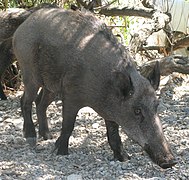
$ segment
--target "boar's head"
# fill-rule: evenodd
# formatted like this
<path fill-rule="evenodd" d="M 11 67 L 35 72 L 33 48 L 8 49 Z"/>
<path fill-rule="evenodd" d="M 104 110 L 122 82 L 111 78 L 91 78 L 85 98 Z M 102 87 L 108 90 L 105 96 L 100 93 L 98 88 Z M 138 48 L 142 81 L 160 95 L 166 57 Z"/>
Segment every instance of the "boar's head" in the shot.
<path fill-rule="evenodd" d="M 117 122 L 122 128 L 130 138 L 137 142 L 148 154 L 153 161 L 163 168 L 171 167 L 176 164 L 176 162 L 173 156 L 167 141 L 165 137 L 163 132 L 161 123 L 157 112 L 158 104 L 158 100 L 155 93 L 159 85 L 160 79 L 160 75 L 159 62 L 157 62 L 154 68 L 147 78 L 145 78 L 128 66 L 125 71 L 121 68 L 117 71 L 114 72 L 114 86 L 116 89 L 116 96 L 119 96 L 119 102 L 121 108 L 117 111 L 120 113 L 116 115 Z"/>

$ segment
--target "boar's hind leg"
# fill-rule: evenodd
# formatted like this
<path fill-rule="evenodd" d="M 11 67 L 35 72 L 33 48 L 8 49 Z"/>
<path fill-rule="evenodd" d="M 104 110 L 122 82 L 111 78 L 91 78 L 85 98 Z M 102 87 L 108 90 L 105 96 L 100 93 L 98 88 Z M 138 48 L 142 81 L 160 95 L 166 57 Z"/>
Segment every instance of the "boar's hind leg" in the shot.
<path fill-rule="evenodd" d="M 117 160 L 121 161 L 121 162 L 127 159 L 130 159 L 129 155 L 128 155 L 125 153 L 123 153 L 122 146 L 121 137 L 120 139 L 119 132 L 119 125 L 117 123 L 110 121 L 105 121 L 107 132 L 108 141 L 112 150 L 113 150 L 114 155 L 114 159 Z"/>
<path fill-rule="evenodd" d="M 36 102 L 35 100 L 36 106 L 36 111 L 39 124 L 39 135 L 43 137 L 45 139 L 43 140 L 51 139 L 52 137 L 52 136 L 49 131 L 47 118 L 46 113 L 47 108 L 49 105 L 54 99 L 55 98 L 54 93 L 51 92 L 44 88 L 42 89 L 41 89 L 40 93 L 37 97 Z"/>
<path fill-rule="evenodd" d="M 26 138 L 27 144 L 28 142 L 31 146 L 35 146 L 36 144 L 36 135 L 35 128 L 34 124 L 32 120 L 32 103 L 35 99 L 37 94 L 38 88 L 33 85 L 33 84 L 25 83 L 24 85 L 25 85 L 24 89 L 24 93 L 21 99 L 21 108 L 24 120 L 24 129 L 23 127 L 24 137 Z"/>
<path fill-rule="evenodd" d="M 10 65 L 13 58 L 13 54 L 11 48 L 12 50 L 12 38 L 9 38 L 5 40 L 0 42 L 0 99 L 2 100 L 6 100 L 7 98 L 3 91 L 3 88 L 1 83 L 2 77 L 3 74 L 9 65 Z"/>
<path fill-rule="evenodd" d="M 74 102 L 70 99 L 72 98 L 68 98 L 69 100 L 69 102 L 65 100 L 63 102 L 63 118 L 61 134 L 59 138 L 57 140 L 55 144 L 56 149 L 58 149 L 57 154 L 58 155 L 66 155 L 68 154 L 68 150 L 69 138 L 70 137 L 72 132 L 74 128 L 74 125 L 76 118 L 77 113 L 79 110 L 80 109 L 78 104 L 74 100 Z"/>
<path fill-rule="evenodd" d="M 11 62 L 7 59 L 9 58 L 2 58 L 5 57 L 1 54 L 0 55 L 1 55 L 0 60 L 0 99 L 2 100 L 6 100 L 7 98 L 5 94 L 4 95 L 3 87 L 1 82 L 3 73 L 4 73 L 6 69 L 10 64 Z M 1 53 L 1 50 L 0 52 Z"/>
<path fill-rule="evenodd" d="M 7 98 L 3 91 L 3 88 L 1 82 L 0 83 L 0 99 L 2 100 L 6 100 Z"/>

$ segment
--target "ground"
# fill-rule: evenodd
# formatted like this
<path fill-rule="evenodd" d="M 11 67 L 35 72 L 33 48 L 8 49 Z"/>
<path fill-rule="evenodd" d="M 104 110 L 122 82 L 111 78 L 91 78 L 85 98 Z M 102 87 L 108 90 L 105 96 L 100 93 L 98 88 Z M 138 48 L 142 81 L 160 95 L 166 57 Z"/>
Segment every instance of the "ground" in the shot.
<path fill-rule="evenodd" d="M 54 139 L 45 141 L 39 138 L 35 149 L 30 148 L 25 142 L 22 132 L 23 120 L 20 107 L 20 97 L 23 92 L 19 91 L 9 95 L 8 101 L 0 101 L 0 180 L 15 179 L 36 179 L 40 180 L 49 179 L 66 179 L 70 180 L 93 179 L 106 179 L 110 180 L 119 179 L 136 179 L 140 180 L 149 179 L 147 180 L 178 179 L 185 180 L 189 179 L 189 91 L 189 76 L 177 74 L 172 75 L 162 78 L 160 88 L 157 94 L 160 100 L 159 110 L 164 132 L 173 151 L 178 160 L 178 164 L 172 168 L 166 169 L 162 169 L 151 161 L 146 153 L 136 144 L 121 132 L 121 135 L 125 150 L 131 155 L 131 160 L 124 162 L 113 161 L 113 155 L 107 142 L 105 126 L 102 118 L 91 109 L 87 107 L 81 110 L 78 114 L 74 131 L 70 139 L 70 155 L 64 156 L 56 156 L 56 152 L 53 152 L 55 142 L 60 133 L 61 125 L 61 101 L 53 102 L 49 107 L 47 113 L 51 131 Z M 34 108 L 33 117 L 36 122 L 35 106 Z"/>

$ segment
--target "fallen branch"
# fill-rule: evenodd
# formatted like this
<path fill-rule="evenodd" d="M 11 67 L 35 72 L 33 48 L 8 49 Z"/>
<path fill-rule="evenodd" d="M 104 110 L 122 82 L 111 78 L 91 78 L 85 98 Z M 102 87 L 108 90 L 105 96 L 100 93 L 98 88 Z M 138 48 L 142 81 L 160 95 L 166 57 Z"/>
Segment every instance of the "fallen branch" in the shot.
<path fill-rule="evenodd" d="M 159 60 L 160 66 L 161 72 L 160 72 L 162 76 L 165 76 L 170 74 L 174 72 L 182 73 L 185 74 L 189 74 L 189 58 L 187 57 L 180 56 L 176 55 L 177 56 L 171 56 L 165 57 L 161 59 L 157 59 L 152 61 L 149 61 L 141 66 L 140 71 L 143 76 L 147 77 L 151 70 L 154 66 L 157 60 L 158 62 Z"/>

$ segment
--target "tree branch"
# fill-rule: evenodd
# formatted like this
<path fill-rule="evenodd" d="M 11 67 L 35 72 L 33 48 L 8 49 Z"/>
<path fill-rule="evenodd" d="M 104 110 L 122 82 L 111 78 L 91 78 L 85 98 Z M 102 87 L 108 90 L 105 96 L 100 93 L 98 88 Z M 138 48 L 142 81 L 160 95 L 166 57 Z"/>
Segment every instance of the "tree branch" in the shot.
<path fill-rule="evenodd" d="M 106 9 L 101 9 L 99 13 L 107 16 L 136 16 L 148 18 L 152 18 L 153 12 L 154 14 L 154 9 L 147 8 L 125 7 L 121 9 L 116 8 Z"/>
<path fill-rule="evenodd" d="M 177 72 L 185 74 L 189 74 L 189 58 L 187 57 L 180 56 L 176 55 L 178 56 L 171 56 L 165 57 L 161 59 L 157 59 L 152 61 L 149 61 L 141 66 L 140 70 L 142 75 L 146 77 L 147 77 L 151 70 L 154 66 L 157 60 L 160 64 L 161 75 L 164 76 L 168 75 L 174 72 Z"/>

